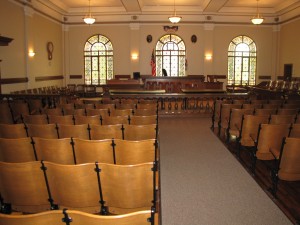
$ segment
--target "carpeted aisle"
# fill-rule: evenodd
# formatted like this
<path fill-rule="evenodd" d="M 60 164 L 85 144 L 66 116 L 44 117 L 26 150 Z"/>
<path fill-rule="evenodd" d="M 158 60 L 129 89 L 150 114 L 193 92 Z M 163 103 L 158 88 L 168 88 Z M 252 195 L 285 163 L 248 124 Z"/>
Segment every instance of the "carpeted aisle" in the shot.
<path fill-rule="evenodd" d="M 167 117 L 162 117 L 159 121 L 160 136 L 161 176 L 161 196 L 162 218 L 162 225 L 227 225 L 281 225 L 292 224 L 289 220 L 256 183 L 253 179 L 230 153 L 212 132 L 210 129 L 211 122 L 210 118 L 192 117 L 175 118 Z"/>

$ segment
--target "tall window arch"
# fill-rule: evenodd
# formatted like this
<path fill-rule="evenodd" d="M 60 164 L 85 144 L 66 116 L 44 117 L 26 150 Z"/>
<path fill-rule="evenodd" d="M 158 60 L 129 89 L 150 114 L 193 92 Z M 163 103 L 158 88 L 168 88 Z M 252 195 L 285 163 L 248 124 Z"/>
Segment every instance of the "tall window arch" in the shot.
<path fill-rule="evenodd" d="M 167 73 L 167 76 L 185 76 L 186 62 L 186 51 L 185 44 L 182 39 L 178 36 L 173 34 L 168 34 L 163 36 L 162 36 L 157 43 L 155 48 L 156 70 L 156 76 L 163 76 L 162 73 L 162 69 L 165 69 Z"/>
<path fill-rule="evenodd" d="M 85 84 L 90 85 L 95 85 L 106 84 L 106 81 L 113 78 L 113 47 L 111 41 L 106 37 L 102 35 L 97 34 L 89 38 L 86 42 L 84 48 L 84 74 Z"/>
<path fill-rule="evenodd" d="M 255 85 L 256 70 L 257 62 L 257 58 L 256 45 L 253 40 L 249 37 L 241 35 L 234 38 L 229 45 L 228 52 L 228 83 L 229 85 L 233 84 L 238 85 Z"/>

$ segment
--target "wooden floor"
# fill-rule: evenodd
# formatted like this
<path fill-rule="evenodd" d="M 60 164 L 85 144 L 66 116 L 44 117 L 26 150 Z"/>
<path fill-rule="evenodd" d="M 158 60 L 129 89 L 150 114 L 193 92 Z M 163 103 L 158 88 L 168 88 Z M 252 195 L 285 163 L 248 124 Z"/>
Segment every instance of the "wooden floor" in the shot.
<path fill-rule="evenodd" d="M 265 161 L 257 160 L 255 176 L 250 169 L 250 165 L 251 159 L 249 152 L 245 150 L 241 150 L 240 155 L 240 160 L 236 154 L 238 146 L 233 139 L 228 145 L 225 141 L 224 133 L 218 136 L 218 129 L 215 127 L 214 132 L 219 138 L 224 144 L 227 148 L 236 158 L 252 176 L 253 178 L 259 185 L 268 195 L 274 202 L 287 216 L 295 224 L 300 224 L 300 181 L 296 182 L 279 181 L 278 185 L 277 198 L 274 198 L 270 191 L 272 184 L 270 172 L 270 167 L 273 167 L 273 161 Z"/>

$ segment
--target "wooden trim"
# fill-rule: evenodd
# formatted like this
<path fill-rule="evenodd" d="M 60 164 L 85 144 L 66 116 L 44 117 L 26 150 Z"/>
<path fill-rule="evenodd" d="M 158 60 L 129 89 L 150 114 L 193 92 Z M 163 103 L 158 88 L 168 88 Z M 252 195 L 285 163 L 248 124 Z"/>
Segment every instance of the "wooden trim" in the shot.
<path fill-rule="evenodd" d="M 271 80 L 271 76 L 267 75 L 262 75 L 257 78 L 262 79 L 264 79 Z"/>
<path fill-rule="evenodd" d="M 115 77 L 115 79 L 119 79 L 122 78 L 120 79 L 125 78 L 130 79 L 131 77 L 131 75 L 115 75 L 114 79 Z"/>
<path fill-rule="evenodd" d="M 84 77 L 81 75 L 70 75 L 70 79 L 82 79 Z"/>
<path fill-rule="evenodd" d="M 25 78 L 4 78 L 0 79 L 0 84 L 7 84 L 22 83 L 26 83 L 28 82 L 28 78 L 27 77 Z"/>
<path fill-rule="evenodd" d="M 64 79 L 64 76 L 60 75 L 56 75 L 58 76 L 43 76 L 35 77 L 35 81 L 44 81 L 53 80 L 57 80 Z"/>

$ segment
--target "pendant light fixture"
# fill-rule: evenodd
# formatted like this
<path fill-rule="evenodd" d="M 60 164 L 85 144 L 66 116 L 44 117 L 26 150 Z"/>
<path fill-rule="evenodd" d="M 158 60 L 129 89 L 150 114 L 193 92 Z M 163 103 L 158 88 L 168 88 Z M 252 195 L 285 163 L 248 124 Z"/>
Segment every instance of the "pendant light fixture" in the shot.
<path fill-rule="evenodd" d="M 91 13 L 90 4 L 90 0 L 89 0 L 89 4 L 88 15 L 83 19 L 86 24 L 90 25 L 94 23 L 95 22 L 95 18 L 92 17 Z"/>
<path fill-rule="evenodd" d="M 257 0 L 257 12 L 255 16 L 251 19 L 251 22 L 256 25 L 262 24 L 262 23 L 264 20 L 264 18 L 259 14 L 258 5 L 259 0 Z"/>
<path fill-rule="evenodd" d="M 183 18 L 181 17 L 176 15 L 175 0 L 174 1 L 174 14 L 173 15 L 169 17 L 169 21 L 172 23 L 176 23 L 181 22 L 179 21 Z"/>

